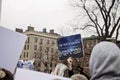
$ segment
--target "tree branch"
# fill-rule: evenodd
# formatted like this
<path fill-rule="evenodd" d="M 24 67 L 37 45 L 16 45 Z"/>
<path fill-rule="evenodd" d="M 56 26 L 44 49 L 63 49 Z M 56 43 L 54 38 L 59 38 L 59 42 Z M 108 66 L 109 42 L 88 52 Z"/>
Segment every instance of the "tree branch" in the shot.
<path fill-rule="evenodd" d="M 108 24 L 107 23 L 108 28 L 108 30 L 111 24 L 111 15 L 110 17 L 111 10 L 113 7 L 115 3 L 115 0 L 112 0 L 111 6 L 109 8 L 106 16 Z"/>
<path fill-rule="evenodd" d="M 100 10 L 102 17 L 104 21 L 105 27 L 105 39 L 107 37 L 109 33 L 108 28 L 109 30 L 109 26 L 107 25 L 108 17 L 107 13 L 106 10 L 105 12 L 106 8 L 103 3 L 106 1 L 102 2 L 102 0 L 101 0 L 102 4 L 102 7 L 100 4 L 98 1 L 99 0 L 95 0 L 95 1 L 97 4 Z M 104 11 L 104 9 L 105 9 L 105 10 Z"/>
<path fill-rule="evenodd" d="M 90 15 L 88 11 L 85 6 L 85 2 L 83 7 L 87 14 L 89 18 L 95 26 L 96 28 L 96 30 L 98 34 L 99 37 L 100 35 L 100 33 L 98 29 L 97 25 Z"/>
<path fill-rule="evenodd" d="M 116 34 L 115 40 L 116 39 L 117 41 L 118 37 L 120 28 L 120 23 L 117 29 Z"/>
<path fill-rule="evenodd" d="M 112 0 L 112 3 L 108 10 L 108 15 L 111 11 L 111 10 L 113 7 L 115 3 L 115 0 Z"/>
<path fill-rule="evenodd" d="M 104 22 L 106 18 L 105 17 L 105 13 L 102 12 L 105 12 L 101 10 L 103 10 L 101 6 L 98 1 L 99 0 L 95 0 L 95 1 L 97 4 L 99 8 L 100 12 L 102 15 Z"/>
<path fill-rule="evenodd" d="M 89 26 L 90 27 L 94 27 L 95 29 L 95 26 L 93 25 L 86 25 L 82 28 L 79 28 L 83 30 L 85 29 Z"/>
<path fill-rule="evenodd" d="M 115 30 L 120 22 L 120 15 L 116 23 L 112 29 L 110 34 L 109 36 L 110 38 L 113 34 Z"/>
<path fill-rule="evenodd" d="M 99 24 L 98 21 L 97 15 L 92 11 L 92 12 L 95 17 L 95 22 L 100 30 L 102 29 Z"/>
<path fill-rule="evenodd" d="M 117 3 L 115 8 L 113 9 L 115 10 L 111 15 L 113 16 L 111 16 L 113 19 L 112 23 L 110 24 L 115 25 L 116 14 L 117 14 L 119 3 L 120 1 L 118 0 L 117 1 L 116 3 Z"/>
<path fill-rule="evenodd" d="M 93 25 L 86 25 L 83 27 L 78 28 L 80 27 L 78 27 L 74 28 L 74 31 L 78 29 L 80 30 L 84 30 L 89 26 L 90 27 L 94 27 L 95 29 L 95 26 Z"/>

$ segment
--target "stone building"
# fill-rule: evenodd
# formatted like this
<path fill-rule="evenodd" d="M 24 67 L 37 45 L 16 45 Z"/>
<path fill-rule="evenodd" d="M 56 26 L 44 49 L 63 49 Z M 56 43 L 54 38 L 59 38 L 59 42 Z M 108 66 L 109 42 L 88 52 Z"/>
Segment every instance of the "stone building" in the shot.
<path fill-rule="evenodd" d="M 20 59 L 25 61 L 35 59 L 34 66 L 35 64 L 35 70 L 40 71 L 46 72 L 49 73 L 53 70 L 52 69 L 56 66 L 58 59 L 58 55 L 57 57 L 58 53 L 57 42 L 57 38 L 61 37 L 60 36 L 59 34 L 55 33 L 54 34 L 54 30 L 50 30 L 50 32 L 47 32 L 45 28 L 44 28 L 42 32 L 40 31 L 36 31 L 35 32 L 34 27 L 28 26 L 28 28 L 24 33 L 22 29 L 20 29 L 16 28 L 16 31 L 24 34 L 27 35 L 27 39 L 25 43 L 24 48 L 20 57 Z"/>

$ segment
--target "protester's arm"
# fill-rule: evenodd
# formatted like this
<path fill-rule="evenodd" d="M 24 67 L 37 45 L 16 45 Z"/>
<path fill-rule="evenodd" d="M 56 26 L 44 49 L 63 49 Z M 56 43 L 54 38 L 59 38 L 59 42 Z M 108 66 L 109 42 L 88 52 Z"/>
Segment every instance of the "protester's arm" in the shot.
<path fill-rule="evenodd" d="M 69 77 L 70 77 L 74 74 L 72 66 L 73 65 L 73 61 L 72 57 L 70 57 L 67 59 L 69 72 Z"/>
<path fill-rule="evenodd" d="M 80 74 L 85 75 L 83 76 L 87 76 L 85 77 L 89 80 L 90 78 L 88 75 L 83 72 L 84 69 L 78 65 L 78 69 L 80 70 Z"/>
<path fill-rule="evenodd" d="M 69 77 L 70 77 L 74 74 L 73 70 L 69 70 Z"/>

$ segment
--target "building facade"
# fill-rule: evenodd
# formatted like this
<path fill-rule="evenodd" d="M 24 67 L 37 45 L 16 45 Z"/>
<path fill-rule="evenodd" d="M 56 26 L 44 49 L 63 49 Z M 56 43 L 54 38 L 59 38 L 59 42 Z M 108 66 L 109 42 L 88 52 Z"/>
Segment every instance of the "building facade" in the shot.
<path fill-rule="evenodd" d="M 34 66 L 35 66 L 35 70 L 49 73 L 51 72 L 53 68 L 55 68 L 56 65 L 58 60 L 58 53 L 57 42 L 57 38 L 61 37 L 60 36 L 59 34 L 55 33 L 54 34 L 54 30 L 50 30 L 50 32 L 48 33 L 45 28 L 44 28 L 42 32 L 38 31 L 36 31 L 35 32 L 34 27 L 28 26 L 28 28 L 24 33 L 22 29 L 20 29 L 16 28 L 16 31 L 19 32 L 23 33 L 23 34 L 27 35 L 27 39 L 25 43 L 24 48 L 20 57 L 20 59 L 25 61 L 35 59 Z"/>

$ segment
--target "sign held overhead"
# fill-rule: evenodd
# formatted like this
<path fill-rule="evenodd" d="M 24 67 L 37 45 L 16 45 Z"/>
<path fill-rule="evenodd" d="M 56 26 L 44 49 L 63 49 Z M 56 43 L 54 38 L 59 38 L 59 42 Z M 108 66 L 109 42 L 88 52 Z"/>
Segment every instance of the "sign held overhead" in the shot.
<path fill-rule="evenodd" d="M 77 35 L 65 36 L 67 37 L 62 37 L 57 40 L 58 44 L 58 48 L 59 52 L 58 51 L 59 59 L 62 60 L 67 59 L 69 57 L 78 58 L 83 56 L 83 46 L 82 39 L 80 34 L 75 34 Z"/>

